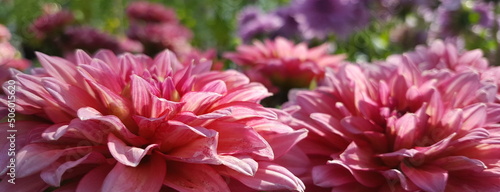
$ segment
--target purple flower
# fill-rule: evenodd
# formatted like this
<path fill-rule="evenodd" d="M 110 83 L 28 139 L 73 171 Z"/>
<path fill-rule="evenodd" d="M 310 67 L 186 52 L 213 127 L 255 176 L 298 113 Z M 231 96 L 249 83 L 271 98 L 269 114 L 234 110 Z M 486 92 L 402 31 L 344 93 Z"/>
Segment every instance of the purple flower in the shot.
<path fill-rule="evenodd" d="M 238 35 L 242 38 L 244 42 L 249 42 L 255 37 L 259 35 L 265 34 L 269 34 L 276 31 L 281 27 L 282 27 L 284 23 L 283 19 L 276 15 L 264 13 L 262 10 L 256 7 L 246 7 L 240 14 L 238 20 L 239 25 L 238 28 Z"/>
<path fill-rule="evenodd" d="M 476 2 L 474 5 L 473 10 L 474 11 L 479 14 L 480 17 L 478 23 L 480 26 L 488 28 L 492 26 L 494 21 L 494 9 L 493 11 L 494 5 L 491 3 Z"/>
<path fill-rule="evenodd" d="M 340 36 L 346 36 L 356 29 L 364 26 L 368 23 L 370 15 L 366 5 L 364 1 L 358 0 L 294 0 L 292 5 L 296 9 L 295 17 L 299 25 L 299 29 L 304 37 L 304 38 L 309 39 L 317 38 L 322 39 L 332 32 Z"/>

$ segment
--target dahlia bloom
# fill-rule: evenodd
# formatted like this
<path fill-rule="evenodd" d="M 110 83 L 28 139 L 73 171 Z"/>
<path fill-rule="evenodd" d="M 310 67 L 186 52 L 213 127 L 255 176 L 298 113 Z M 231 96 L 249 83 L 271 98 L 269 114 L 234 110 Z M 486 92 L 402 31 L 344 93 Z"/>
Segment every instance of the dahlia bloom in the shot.
<path fill-rule="evenodd" d="M 345 57 L 342 55 L 328 55 L 328 50 L 329 46 L 326 44 L 309 49 L 305 43 L 301 43 L 296 45 L 293 42 L 281 37 L 271 40 L 265 40 L 264 42 L 254 41 L 254 45 L 241 45 L 237 48 L 237 52 L 232 52 L 224 54 L 225 57 L 231 60 L 238 65 L 242 66 L 246 74 L 250 77 L 252 81 L 261 82 L 274 92 L 276 92 L 280 89 L 287 90 L 291 88 L 306 87 L 314 80 L 318 80 L 322 78 L 327 67 L 336 68 Z"/>
<path fill-rule="evenodd" d="M 403 55 L 393 55 L 388 57 L 387 61 L 396 64 L 406 62 L 410 62 L 416 65 L 421 70 L 431 72 L 434 70 L 445 70 L 454 73 L 458 73 L 470 71 L 476 71 L 480 76 L 482 81 L 488 82 L 492 82 L 500 88 L 500 67 L 490 66 L 482 51 L 478 49 L 469 51 L 465 51 L 458 49 L 455 45 L 438 40 L 432 42 L 429 46 L 420 45 L 416 47 L 414 51 L 408 52 Z M 497 98 L 497 102 L 500 103 L 500 89 Z"/>
<path fill-rule="evenodd" d="M 494 84 L 482 81 L 479 74 L 474 71 L 453 72 L 437 69 L 423 70 L 410 61 L 395 64 L 383 63 L 372 65 L 345 64 L 336 72 L 328 71 L 324 82 L 314 91 L 296 91 L 291 94 L 290 102 L 282 107 L 296 119 L 286 121 L 292 126 L 297 128 L 306 127 L 309 131 L 308 137 L 298 144 L 300 150 L 292 150 L 297 158 L 310 157 L 302 170 L 293 165 L 294 170 L 302 171 L 300 176 L 307 185 L 321 187 L 329 191 L 500 191 L 500 171 L 500 131 L 500 105 L 493 103 L 497 90 Z"/>
<path fill-rule="evenodd" d="M 43 68 L 35 69 L 31 75 L 14 72 L 18 86 L 16 108 L 18 114 L 16 144 L 16 185 L 12 185 L 5 180 L 9 157 L 1 156 L 0 160 L 2 180 L 0 184 L 0 191 L 42 191 L 50 187 L 73 191 L 228 191 L 236 186 L 256 190 L 304 190 L 303 183 L 288 170 L 271 161 L 284 155 L 292 146 L 306 135 L 307 130 L 295 130 L 277 121 L 277 115 L 280 111 L 265 108 L 257 103 L 269 94 L 263 85 L 250 82 L 243 74 L 230 70 L 222 72 L 210 70 L 210 61 L 183 67 L 171 52 L 164 51 L 153 59 L 143 55 L 127 54 L 116 56 L 109 51 L 100 51 L 92 58 L 82 51 L 77 51 L 75 63 L 38 53 L 38 57 Z M 4 138 L 0 144 L 3 153 L 7 153 L 9 143 Z M 6 106 L 6 98 L 2 98 L 1 104 Z M 0 127 L 7 129 L 7 122 Z M 8 133 L 3 130 L 2 137 Z"/>

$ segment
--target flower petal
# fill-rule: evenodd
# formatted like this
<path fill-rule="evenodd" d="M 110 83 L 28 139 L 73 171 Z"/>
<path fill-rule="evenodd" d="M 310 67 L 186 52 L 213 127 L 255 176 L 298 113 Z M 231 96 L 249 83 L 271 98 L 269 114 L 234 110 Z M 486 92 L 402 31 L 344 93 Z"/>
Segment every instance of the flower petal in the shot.
<path fill-rule="evenodd" d="M 229 169 L 218 169 L 219 172 L 226 174 L 236 179 L 241 182 L 247 186 L 257 190 L 281 190 L 285 189 L 289 190 L 304 191 L 305 187 L 301 180 L 299 179 L 284 167 L 274 164 L 270 162 L 259 162 L 259 167 L 255 175 L 251 176 L 245 175 Z"/>
<path fill-rule="evenodd" d="M 92 152 L 88 154 L 77 160 L 73 161 L 67 161 L 61 164 L 55 163 L 51 164 L 51 165 L 48 169 L 44 169 L 41 173 L 40 176 L 46 183 L 51 185 L 54 186 L 60 186 L 62 177 L 64 173 L 68 170 L 73 168 L 81 164 L 98 163 L 103 163 L 105 162 L 105 158 L 102 154 L 94 152 Z"/>
<path fill-rule="evenodd" d="M 137 167 L 146 154 L 150 154 L 153 149 L 158 147 L 158 144 L 154 144 L 148 145 L 145 149 L 134 147 L 127 146 L 127 145 L 113 134 L 109 134 L 108 137 L 108 148 L 112 156 L 119 162 L 125 165 L 133 167 Z"/>
<path fill-rule="evenodd" d="M 154 154 L 149 157 L 150 158 L 144 160 L 136 167 L 130 167 L 120 163 L 116 163 L 114 167 L 105 178 L 102 188 L 102 191 L 159 191 L 161 188 L 166 174 L 167 168 L 165 159 L 158 155 Z"/>
<path fill-rule="evenodd" d="M 113 166 L 106 164 L 104 164 L 91 170 L 81 179 L 77 187 L 76 192 L 77 192 L 100 191 L 104 182 L 105 179 L 109 172 L 112 170 Z"/>
<path fill-rule="evenodd" d="M 445 190 L 447 179 L 448 181 L 448 172 L 441 168 L 433 166 L 419 167 L 411 167 L 401 163 L 401 169 L 406 176 L 416 185 L 422 189 L 426 191 L 433 192 L 441 192 Z"/>
<path fill-rule="evenodd" d="M 167 174 L 163 183 L 168 186 L 178 191 L 193 192 L 228 192 L 230 191 L 226 183 L 222 177 L 211 167 L 207 165 L 199 164 L 192 164 L 173 162 L 169 163 L 168 170 Z"/>

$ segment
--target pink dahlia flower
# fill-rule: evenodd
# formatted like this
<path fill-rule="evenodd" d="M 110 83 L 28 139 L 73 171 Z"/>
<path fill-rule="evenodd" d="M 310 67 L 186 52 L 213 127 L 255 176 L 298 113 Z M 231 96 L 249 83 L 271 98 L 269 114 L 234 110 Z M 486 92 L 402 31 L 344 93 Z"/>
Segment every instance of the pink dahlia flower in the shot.
<path fill-rule="evenodd" d="M 296 91 L 291 95 L 290 102 L 284 105 L 284 110 L 289 111 L 294 119 L 287 119 L 288 124 L 297 128 L 306 127 L 309 131 L 308 137 L 298 144 L 300 150 L 293 149 L 289 155 L 300 159 L 308 156 L 309 160 L 303 167 L 283 164 L 296 171 L 307 185 L 321 187 L 328 191 L 467 191 L 500 191 L 500 184 L 500 133 L 500 105 L 493 103 L 497 89 L 494 84 L 481 81 L 480 76 L 477 72 L 469 71 L 454 73 L 445 70 L 425 71 L 410 62 L 396 64 L 360 65 L 348 64 L 341 67 L 338 72 L 328 71 L 323 84 L 313 91 Z"/>
<path fill-rule="evenodd" d="M 327 67 L 336 68 L 345 57 L 342 55 L 328 55 L 328 45 L 324 44 L 320 46 L 309 49 L 305 43 L 301 43 L 296 45 L 293 42 L 278 36 L 275 40 L 265 40 L 265 42 L 255 41 L 253 45 L 241 45 L 237 48 L 237 52 L 227 53 L 224 56 L 242 67 L 245 72 L 253 81 L 260 82 L 267 86 L 270 90 L 277 91 L 281 89 L 287 90 L 291 88 L 306 87 L 314 80 L 318 80 L 322 78 Z"/>
<path fill-rule="evenodd" d="M 0 191 L 41 191 L 50 187 L 60 190 L 82 191 L 228 191 L 239 185 L 239 189 L 270 190 L 304 190 L 303 183 L 288 170 L 272 161 L 284 155 L 292 146 L 306 135 L 307 130 L 295 130 L 277 121 L 277 114 L 282 112 L 262 107 L 257 102 L 269 94 L 261 84 L 250 83 L 247 77 L 235 71 L 209 71 L 211 62 L 205 62 L 183 68 L 170 51 L 163 52 L 153 59 L 143 55 L 124 54 L 117 57 L 109 51 L 98 52 L 94 58 L 79 50 L 75 63 L 38 53 L 38 57 L 43 68 L 34 70 L 32 75 L 13 72 L 18 85 L 16 105 L 17 115 L 22 117 L 16 123 L 16 186 L 8 183 L 6 173 L 10 157 L 2 155 L 0 160 L 2 180 L 0 184 Z M 2 153 L 7 154 L 10 145 L 6 139 L 2 139 L 0 144 Z M 6 130 L 9 124 L 3 123 L 1 127 Z M 5 107 L 7 101 L 4 97 L 1 101 Z M 2 137 L 6 137 L 7 131 L 1 131 Z"/>
<path fill-rule="evenodd" d="M 392 63 L 396 64 L 401 63 L 411 63 L 416 65 L 420 70 L 427 71 L 426 73 L 434 73 L 440 70 L 445 70 L 454 73 L 458 73 L 470 71 L 477 72 L 481 77 L 482 81 L 495 83 L 500 88 L 500 67 L 495 66 L 491 66 L 481 50 L 478 49 L 469 51 L 463 51 L 458 49 L 455 45 L 438 40 L 436 40 L 428 46 L 421 45 L 416 47 L 415 51 L 408 52 L 401 55 L 392 55 L 387 60 Z M 500 103 L 500 89 L 497 98 L 497 102 Z"/>

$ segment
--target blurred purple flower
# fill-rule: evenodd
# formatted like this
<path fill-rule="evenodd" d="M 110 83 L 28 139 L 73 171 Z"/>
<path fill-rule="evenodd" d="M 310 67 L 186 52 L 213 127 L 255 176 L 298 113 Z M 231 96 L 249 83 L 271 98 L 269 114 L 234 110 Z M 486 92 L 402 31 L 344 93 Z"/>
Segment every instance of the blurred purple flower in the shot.
<path fill-rule="evenodd" d="M 427 38 L 428 36 L 428 32 L 424 30 L 419 29 L 415 27 L 411 27 L 403 24 L 403 25 L 396 26 L 395 28 L 390 31 L 390 38 L 391 42 L 396 44 L 402 47 L 406 50 L 411 49 L 418 45 L 426 43 Z"/>
<path fill-rule="evenodd" d="M 304 38 L 309 39 L 317 38 L 322 39 L 328 37 L 326 36 L 332 32 L 341 37 L 345 37 L 356 29 L 367 25 L 370 17 L 369 11 L 367 8 L 365 1 L 359 0 L 293 0 L 292 5 L 296 11 L 295 17 L 299 25 L 299 29 L 304 37 Z"/>
<path fill-rule="evenodd" d="M 141 1 L 131 3 L 127 8 L 126 12 L 129 18 L 133 21 L 141 21 L 158 23 L 167 22 L 173 22 L 177 23 L 178 20 L 175 13 L 172 9 L 166 7 L 160 4 Z"/>
<path fill-rule="evenodd" d="M 99 31 L 93 28 L 85 26 L 80 27 L 70 27 L 65 30 L 63 39 L 62 40 L 62 47 L 68 52 L 72 52 L 76 49 L 82 49 L 88 52 L 94 52 L 100 49 L 107 49 L 115 52 L 119 52 L 119 45 L 117 40 L 113 37 L 105 33 Z"/>
<path fill-rule="evenodd" d="M 483 27 L 487 28 L 492 27 L 494 20 L 494 12 L 493 7 L 494 9 L 494 4 L 492 3 L 476 2 L 474 5 L 473 10 L 480 15 L 480 18 L 478 24 Z"/>
<path fill-rule="evenodd" d="M 256 7 L 246 7 L 240 14 L 238 20 L 238 35 L 242 38 L 244 42 L 248 43 L 254 38 L 259 35 L 264 35 L 269 34 L 276 31 L 285 24 L 284 23 L 283 19 L 276 15 L 272 14 L 265 13 L 260 9 Z"/>
<path fill-rule="evenodd" d="M 289 7 L 282 7 L 275 10 L 273 14 L 277 15 L 278 16 L 283 20 L 283 24 L 281 28 L 278 29 L 275 33 L 275 37 L 279 36 L 289 38 L 291 38 L 299 34 L 299 24 L 296 19 L 294 15 L 295 11 L 293 7 L 287 6 Z"/>
<path fill-rule="evenodd" d="M 462 0 L 440 0 L 441 4 L 441 8 L 442 7 L 448 10 L 457 10 L 461 8 L 462 4 Z"/>
<path fill-rule="evenodd" d="M 42 15 L 38 18 L 31 24 L 30 29 L 34 34 L 36 38 L 40 40 L 44 39 L 48 36 L 56 34 L 63 31 L 66 26 L 70 24 L 74 21 L 74 17 L 72 13 L 71 12 L 66 10 L 65 10 L 60 11 L 55 13 Z"/>

